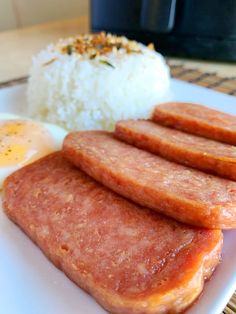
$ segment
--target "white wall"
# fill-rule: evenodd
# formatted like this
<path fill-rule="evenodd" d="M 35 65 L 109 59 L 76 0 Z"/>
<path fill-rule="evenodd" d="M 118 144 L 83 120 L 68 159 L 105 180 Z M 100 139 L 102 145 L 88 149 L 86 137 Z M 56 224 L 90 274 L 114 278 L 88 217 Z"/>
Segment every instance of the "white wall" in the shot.
<path fill-rule="evenodd" d="M 44 23 L 50 21 L 71 18 L 89 14 L 89 0 L 0 0 L 0 31 L 3 30 L 18 28 L 35 24 Z"/>

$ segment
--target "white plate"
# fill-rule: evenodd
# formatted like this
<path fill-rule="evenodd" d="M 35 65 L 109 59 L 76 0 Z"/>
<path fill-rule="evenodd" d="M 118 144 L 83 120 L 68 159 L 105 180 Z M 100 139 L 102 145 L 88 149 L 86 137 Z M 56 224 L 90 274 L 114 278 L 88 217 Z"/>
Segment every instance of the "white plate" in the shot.
<path fill-rule="evenodd" d="M 0 313 L 7 314 L 99 314 L 107 313 L 88 295 L 80 289 L 66 277 L 63 273 L 53 266 L 35 245 L 29 240 L 27 236 L 7 218 L 0 209 Z M 222 263 L 219 266 L 210 281 L 206 283 L 203 293 L 200 298 L 186 313 L 189 314 L 220 314 L 236 288 L 236 231 L 228 231 L 224 233 L 224 242 Z M 184 101 L 201 103 L 220 110 L 231 113 L 236 115 L 236 98 L 204 88 L 176 80 L 172 80 L 173 100 Z M 0 113 L 5 111 L 24 114 L 25 102 L 25 85 L 21 85 L 15 87 L 7 88 L 0 90 Z"/>

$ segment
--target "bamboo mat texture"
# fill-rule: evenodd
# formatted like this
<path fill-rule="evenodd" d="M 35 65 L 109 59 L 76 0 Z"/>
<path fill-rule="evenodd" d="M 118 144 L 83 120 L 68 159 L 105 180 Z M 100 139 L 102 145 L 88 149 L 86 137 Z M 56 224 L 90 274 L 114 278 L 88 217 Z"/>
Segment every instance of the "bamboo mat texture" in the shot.
<path fill-rule="evenodd" d="M 184 64 L 180 64 L 176 65 L 170 64 L 171 73 L 172 77 L 181 80 L 188 82 L 208 88 L 224 93 L 231 95 L 236 96 L 236 77 L 220 77 L 214 73 L 202 72 L 196 69 L 191 69 L 184 67 Z M 221 314 L 236 314 L 236 290 L 229 302 L 224 310 Z M 0 89 L 3 88 L 20 84 L 27 82 L 28 78 L 27 76 L 19 78 L 13 80 L 4 82 L 0 82 Z M 208 314 L 206 313 L 198 313 L 201 314 Z"/>
<path fill-rule="evenodd" d="M 224 93 L 234 96 L 236 96 L 236 77 L 221 77 L 213 73 L 202 72 L 198 70 L 194 69 L 188 69 L 186 68 L 182 65 L 170 65 L 170 66 L 172 77 L 198 85 L 218 91 Z"/>

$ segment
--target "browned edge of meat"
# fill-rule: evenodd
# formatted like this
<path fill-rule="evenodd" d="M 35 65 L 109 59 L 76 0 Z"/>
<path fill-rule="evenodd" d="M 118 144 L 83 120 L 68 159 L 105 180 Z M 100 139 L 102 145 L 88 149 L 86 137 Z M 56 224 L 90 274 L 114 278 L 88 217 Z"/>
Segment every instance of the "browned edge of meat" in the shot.
<path fill-rule="evenodd" d="M 116 123 L 115 132 L 115 136 L 119 139 L 127 143 L 161 156 L 169 160 L 213 174 L 236 181 L 236 147 L 231 145 L 219 142 L 187 133 L 160 125 L 154 122 L 146 120 L 124 120 Z"/>
<path fill-rule="evenodd" d="M 17 171 L 7 178 L 4 184 L 3 206 L 6 213 L 41 249 L 49 259 L 71 279 L 90 294 L 107 310 L 119 314 L 131 314 L 180 313 L 196 299 L 202 290 L 205 279 L 209 278 L 219 262 L 223 239 L 221 230 L 210 230 L 195 228 L 179 223 L 146 209 L 137 206 L 120 197 L 91 179 L 73 166 L 58 152 L 43 158 Z"/>
<path fill-rule="evenodd" d="M 101 131 L 85 131 L 71 133 L 66 136 L 63 145 L 63 152 L 65 157 L 82 170 L 95 179 L 114 191 L 127 198 L 143 206 L 145 206 L 175 219 L 192 225 L 214 229 L 231 229 L 236 227 L 236 182 L 214 176 L 164 159 L 158 156 L 132 146 L 120 141 L 113 137 L 112 133 Z"/>
<path fill-rule="evenodd" d="M 166 103 L 156 106 L 153 112 L 152 119 L 154 121 L 164 125 L 208 138 L 219 141 L 234 145 L 236 145 L 236 117 L 232 115 L 221 112 L 198 104 L 184 103 L 178 103 L 174 102 L 172 103 Z"/>

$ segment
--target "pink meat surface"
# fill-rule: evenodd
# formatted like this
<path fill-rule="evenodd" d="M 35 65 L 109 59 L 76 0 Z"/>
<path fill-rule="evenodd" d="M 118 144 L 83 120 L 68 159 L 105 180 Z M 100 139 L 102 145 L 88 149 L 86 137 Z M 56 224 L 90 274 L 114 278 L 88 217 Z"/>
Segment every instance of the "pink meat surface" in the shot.
<path fill-rule="evenodd" d="M 99 131 L 89 131 L 87 132 L 75 132 L 68 135 L 65 140 L 63 150 L 65 156 L 74 164 L 91 176 L 116 192 L 138 203 L 143 206 L 146 206 L 172 217 L 180 221 L 195 225 L 211 228 L 223 228 L 228 229 L 236 227 L 236 182 L 224 179 L 195 170 L 173 162 L 168 161 L 160 157 L 122 142 L 114 138 L 111 133 Z"/>
<path fill-rule="evenodd" d="M 193 302 L 200 293 L 203 287 L 204 279 L 209 278 L 219 261 L 222 244 L 222 233 L 218 230 L 209 230 L 191 227 L 174 221 L 147 209 L 134 205 L 101 185 L 73 166 L 59 152 L 50 155 L 34 163 L 19 170 L 6 179 L 4 186 L 4 196 L 3 203 L 5 211 L 10 218 L 21 227 L 52 261 L 56 266 L 60 268 L 76 283 L 95 297 L 100 304 L 113 313 L 132 314 L 179 313 Z"/>

